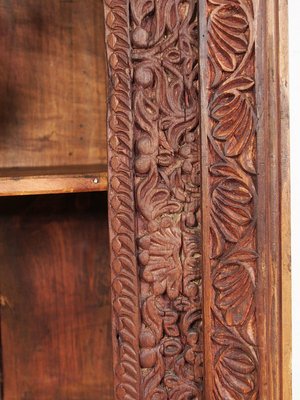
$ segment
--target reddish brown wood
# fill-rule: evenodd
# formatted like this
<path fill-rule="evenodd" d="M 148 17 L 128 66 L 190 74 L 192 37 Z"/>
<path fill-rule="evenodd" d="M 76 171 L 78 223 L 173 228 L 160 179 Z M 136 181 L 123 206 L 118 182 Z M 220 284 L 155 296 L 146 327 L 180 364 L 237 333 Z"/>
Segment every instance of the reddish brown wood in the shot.
<path fill-rule="evenodd" d="M 287 162 L 288 146 L 286 60 L 281 53 L 286 53 L 286 3 L 274 1 L 239 0 L 235 1 L 200 1 L 200 58 L 204 61 L 200 65 L 202 89 L 201 96 L 202 131 L 203 243 L 204 270 L 205 394 L 206 398 L 220 399 L 290 399 L 290 335 L 286 326 L 290 327 L 289 300 L 289 236 L 288 166 Z"/>
<path fill-rule="evenodd" d="M 89 169 L 105 160 L 103 119 L 106 97 L 108 102 L 107 126 L 112 316 L 107 310 L 108 292 L 101 287 L 108 250 L 104 237 L 107 228 L 102 225 L 106 211 L 100 197 L 79 196 L 79 208 L 67 197 L 54 197 L 0 200 L 0 247 L 3 263 L 0 269 L 1 326 L 4 400 L 26 399 L 93 400 L 97 398 L 123 400 L 256 400 L 290 400 L 290 300 L 288 145 L 288 121 L 286 69 L 286 0 L 105 0 L 104 9 L 101 1 L 0 2 L 0 16 L 3 33 L 0 40 L 3 68 L 0 83 L 5 94 L 0 120 L 3 126 L 0 142 L 0 163 L 3 194 L 41 193 L 93 189 L 94 172 Z M 105 27 L 108 72 L 108 96 L 104 86 L 103 23 Z M 107 337 L 109 317 L 112 321 L 112 350 Z M 104 313 L 95 313 L 97 301 L 103 302 Z M 42 173 L 27 172 L 29 167 L 42 168 Z M 91 206 L 83 202 L 93 197 Z"/>
<path fill-rule="evenodd" d="M 1 186 L 0 196 L 13 196 L 39 194 L 54 194 L 80 192 L 86 192 L 107 191 L 107 169 L 106 165 L 87 165 L 85 166 L 75 166 L 36 168 L 27 169 L 23 168 L 3 169 L 0 173 L 0 188 Z"/>
<path fill-rule="evenodd" d="M 111 100 L 108 120 L 110 203 L 113 302 L 114 308 L 114 332 L 116 383 L 116 398 L 147 399 L 202 398 L 202 335 L 200 221 L 200 181 L 198 64 L 197 1 L 176 2 L 172 0 L 163 2 L 156 7 L 151 1 L 148 8 L 140 1 L 130 1 L 130 16 L 127 2 L 107 2 L 106 12 L 108 59 L 110 65 L 109 78 L 112 84 L 109 96 Z M 127 20 L 130 25 L 130 37 L 122 22 Z"/>
<path fill-rule="evenodd" d="M 141 394 L 140 384 L 141 380 L 139 344 L 140 323 L 139 278 L 137 267 L 137 261 L 135 229 L 135 214 L 133 174 L 133 134 L 131 104 L 132 99 L 129 25 L 129 1 L 110 0 L 105 2 L 105 18 L 108 70 L 108 104 L 107 127 L 108 153 L 108 193 L 109 215 L 112 299 L 112 332 L 114 375 L 114 398 L 138 400 Z"/>
<path fill-rule="evenodd" d="M 286 67 L 282 53 L 286 40 L 285 29 L 281 34 L 279 20 L 286 26 L 284 2 L 252 0 L 147 1 L 141 0 L 120 1 L 107 0 L 105 13 L 110 84 L 108 130 L 109 156 L 109 191 L 112 270 L 114 360 L 116 372 L 115 395 L 116 399 L 229 399 L 290 399 L 289 360 L 289 334 L 283 321 L 285 310 L 289 322 L 289 297 L 281 291 L 285 287 L 288 293 L 289 282 L 289 229 L 287 183 L 283 180 L 288 178 L 287 156 Z M 204 346 L 204 375 L 201 369 Z M 201 138 L 197 135 L 201 124 Z M 202 325 L 202 307 L 205 311 Z"/>
<path fill-rule="evenodd" d="M 2 348 L 3 350 L 4 400 L 26 399 L 31 400 L 83 400 L 112 400 L 112 351 L 111 347 L 109 275 L 106 196 L 102 194 L 83 194 L 62 196 L 44 196 L 4 199 L 0 199 L 0 250 L 1 264 L 0 275 Z"/>
<path fill-rule="evenodd" d="M 200 52 L 203 62 L 200 66 L 202 87 L 201 100 L 202 134 L 202 185 L 204 285 L 205 333 L 205 397 L 213 399 L 252 399 L 259 397 L 259 371 L 260 363 L 257 338 L 258 332 L 262 333 L 258 326 L 257 305 L 259 289 L 257 230 L 257 127 L 258 111 L 256 100 L 256 46 L 255 25 L 262 22 L 255 1 L 242 0 L 238 2 L 200 2 L 200 38 Z"/>
<path fill-rule="evenodd" d="M 106 76 L 103 7 L 102 0 L 74 1 L 42 0 L 0 0 L 0 23 L 1 29 L 0 40 L 1 66 L 0 83 L 0 168 L 21 167 L 34 167 L 95 164 L 106 163 L 106 138 L 105 134 L 106 96 L 105 80 Z"/>

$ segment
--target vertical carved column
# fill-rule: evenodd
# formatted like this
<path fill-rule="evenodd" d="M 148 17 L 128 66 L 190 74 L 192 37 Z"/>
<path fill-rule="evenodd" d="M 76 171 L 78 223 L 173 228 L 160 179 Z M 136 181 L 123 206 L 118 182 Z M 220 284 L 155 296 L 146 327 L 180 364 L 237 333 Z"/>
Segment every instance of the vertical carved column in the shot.
<path fill-rule="evenodd" d="M 257 110 L 256 98 L 255 21 L 257 17 L 254 0 L 201 0 L 200 5 L 200 57 L 202 61 L 200 66 L 202 91 L 201 96 L 202 132 L 203 222 L 204 287 L 205 309 L 205 370 L 206 398 L 219 400 L 228 399 L 256 399 L 259 395 L 258 387 L 259 361 L 257 331 L 258 250 L 257 245 Z"/>
<path fill-rule="evenodd" d="M 172 0 L 153 1 L 133 0 L 129 3 L 131 7 L 132 55 L 134 72 L 133 87 L 133 109 L 135 148 L 135 185 L 137 216 L 138 262 L 140 278 L 141 323 L 140 342 L 141 350 L 142 391 L 145 399 L 202 399 L 202 352 L 202 279 L 200 245 L 200 170 L 198 32 L 197 2 L 193 0 L 186 1 Z"/>
<path fill-rule="evenodd" d="M 201 399 L 203 383 L 202 308 L 202 290 L 200 208 L 200 167 L 198 25 L 197 1 L 193 0 L 132 1 L 107 0 L 105 5 L 108 61 L 109 67 L 109 105 L 108 128 L 109 158 L 109 195 L 110 217 L 113 319 L 114 361 L 116 373 L 116 399 L 178 400 L 183 399 Z"/>
<path fill-rule="evenodd" d="M 129 3 L 125 0 L 107 0 L 105 4 L 105 18 L 108 68 L 108 114 L 107 123 L 109 192 L 108 196 L 109 210 L 109 224 L 111 253 L 112 305 L 112 333 L 115 387 L 115 399 L 122 400 L 140 400 L 140 395 L 139 330 L 140 332 L 139 280 L 136 257 L 136 243 L 133 169 L 134 157 L 133 145 L 134 141 L 131 103 L 132 99 L 132 81 L 131 50 L 129 34 Z"/>

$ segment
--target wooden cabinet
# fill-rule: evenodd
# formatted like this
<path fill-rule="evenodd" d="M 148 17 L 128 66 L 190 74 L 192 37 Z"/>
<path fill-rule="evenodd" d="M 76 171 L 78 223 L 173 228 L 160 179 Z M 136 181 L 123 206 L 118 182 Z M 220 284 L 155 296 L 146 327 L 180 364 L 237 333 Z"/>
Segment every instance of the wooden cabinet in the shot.
<path fill-rule="evenodd" d="M 0 206 L 1 400 L 290 400 L 290 284 L 287 46 L 287 6 L 284 0 L 33 0 L 0 0 Z"/>

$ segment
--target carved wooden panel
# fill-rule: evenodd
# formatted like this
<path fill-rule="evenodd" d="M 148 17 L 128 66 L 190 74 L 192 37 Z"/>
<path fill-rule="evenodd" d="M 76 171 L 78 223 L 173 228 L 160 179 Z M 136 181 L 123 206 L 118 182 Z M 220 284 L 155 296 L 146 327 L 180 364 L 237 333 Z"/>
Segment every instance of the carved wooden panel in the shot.
<path fill-rule="evenodd" d="M 207 300 L 206 310 L 207 340 L 205 344 L 209 348 L 210 358 L 207 367 L 210 371 L 209 382 L 211 399 L 258 399 L 258 381 L 259 357 L 257 346 L 257 318 L 256 295 L 258 275 L 257 226 L 257 119 L 255 64 L 255 19 L 254 0 L 229 1 L 215 0 L 202 5 L 202 20 L 206 27 L 202 46 L 206 61 L 202 66 L 203 90 L 202 108 L 203 112 L 203 201 L 205 205 L 204 257 Z"/>
<path fill-rule="evenodd" d="M 158 8 L 155 2 L 131 1 L 131 36 L 133 71 L 133 93 L 132 97 L 135 158 L 136 229 L 138 252 L 138 267 L 140 282 L 141 325 L 140 340 L 141 389 L 146 399 L 158 399 L 201 398 L 203 373 L 202 310 L 202 281 L 200 241 L 200 171 L 198 31 L 197 4 L 196 0 L 182 1 L 166 0 L 160 2 Z"/>
<path fill-rule="evenodd" d="M 284 60 L 279 55 L 285 40 L 279 34 L 279 21 L 285 17 L 283 0 L 171 0 L 105 0 L 105 10 L 109 83 L 108 132 L 109 164 L 109 185 L 115 390 L 115 399 L 179 400 L 202 399 L 227 400 L 282 399 L 284 390 L 282 361 L 285 355 L 280 338 L 288 337 L 282 326 L 283 295 L 281 291 L 282 271 L 288 269 L 288 249 L 282 249 L 282 243 L 287 243 L 288 223 L 283 221 L 283 208 L 286 203 L 283 193 L 283 180 L 288 176 L 286 162 L 280 155 L 280 144 L 287 151 L 287 144 L 280 133 L 286 128 L 286 113 L 279 121 L 279 112 L 286 108 L 285 82 L 278 79 L 284 76 Z M 277 46 L 273 47 L 272 37 L 278 38 Z M 278 119 L 273 123 L 272 114 Z"/>

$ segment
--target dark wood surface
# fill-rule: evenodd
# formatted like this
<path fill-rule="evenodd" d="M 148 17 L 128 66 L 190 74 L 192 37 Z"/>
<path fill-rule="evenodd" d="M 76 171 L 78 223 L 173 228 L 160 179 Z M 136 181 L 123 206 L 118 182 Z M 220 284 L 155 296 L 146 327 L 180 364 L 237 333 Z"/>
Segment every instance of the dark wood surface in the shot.
<path fill-rule="evenodd" d="M 0 167 L 33 167 L 106 163 L 106 138 L 105 131 L 106 99 L 105 78 L 106 74 L 104 41 L 103 6 L 102 0 L 61 1 L 57 0 L 0 0 L 0 7 L 0 132 Z"/>
<path fill-rule="evenodd" d="M 0 266 L 1 320 L 4 384 L 4 400 L 112 400 L 112 362 L 109 275 L 106 194 L 83 194 L 75 195 L 42 196 L 0 199 Z"/>

